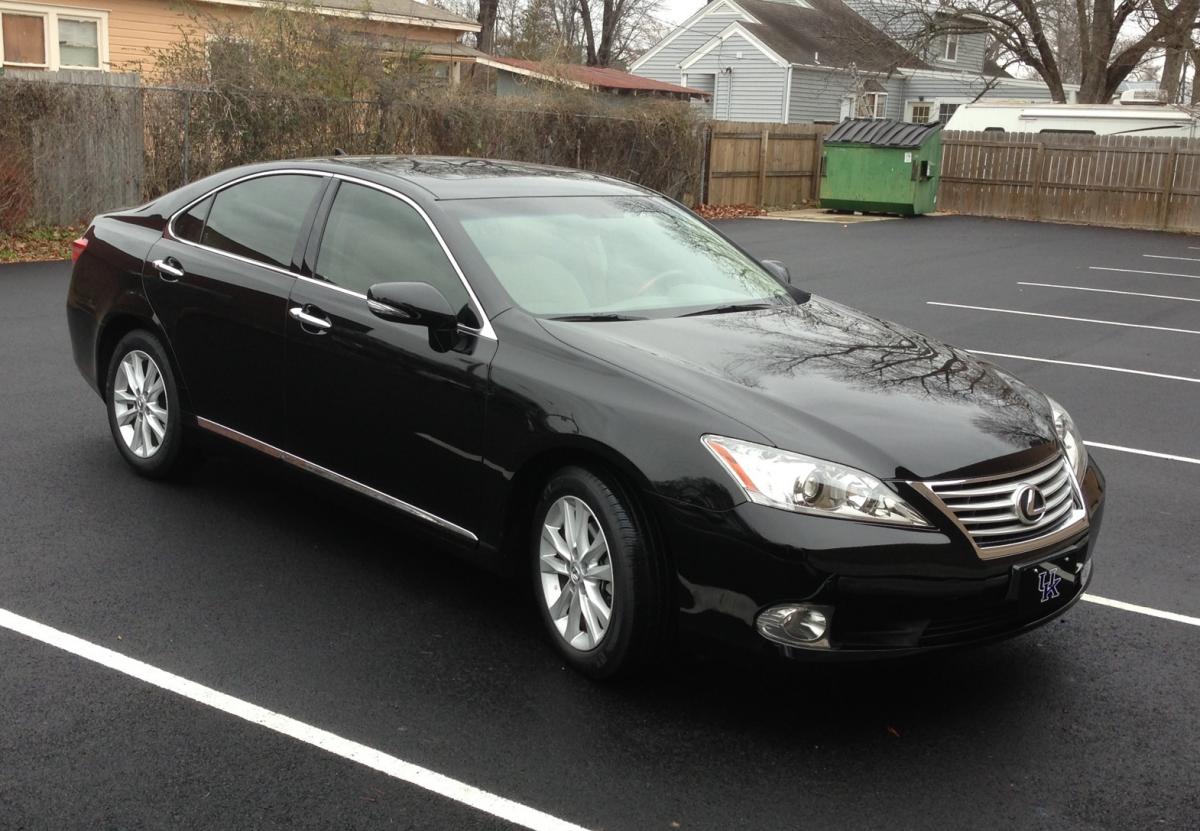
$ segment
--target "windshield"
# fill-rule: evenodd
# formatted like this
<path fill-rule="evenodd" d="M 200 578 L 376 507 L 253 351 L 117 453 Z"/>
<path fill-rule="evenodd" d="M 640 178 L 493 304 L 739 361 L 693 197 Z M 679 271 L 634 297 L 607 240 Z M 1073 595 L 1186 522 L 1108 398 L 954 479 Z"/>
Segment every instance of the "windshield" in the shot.
<path fill-rule="evenodd" d="M 593 316 L 658 316 L 731 306 L 795 304 L 785 288 L 760 266 L 687 211 L 660 197 L 617 196 L 609 197 L 543 197 L 463 200 L 442 203 L 447 212 L 458 221 L 512 299 L 529 313 L 554 317 Z"/>

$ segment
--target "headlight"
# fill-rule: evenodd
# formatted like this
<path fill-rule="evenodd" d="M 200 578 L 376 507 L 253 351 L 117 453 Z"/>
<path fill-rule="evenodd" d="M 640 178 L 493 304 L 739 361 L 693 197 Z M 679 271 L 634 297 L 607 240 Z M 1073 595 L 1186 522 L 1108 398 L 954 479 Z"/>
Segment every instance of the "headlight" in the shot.
<path fill-rule="evenodd" d="M 1064 408 L 1053 399 L 1047 396 L 1047 400 L 1051 407 L 1054 429 L 1065 451 L 1076 477 L 1077 481 L 1082 482 L 1088 463 L 1087 453 L 1082 436 L 1071 417 Z"/>
<path fill-rule="evenodd" d="M 859 520 L 929 528 L 929 523 L 899 496 L 879 480 L 867 473 L 825 461 L 763 445 L 712 435 L 704 435 L 701 441 L 738 483 L 752 502 L 790 511 Z"/>

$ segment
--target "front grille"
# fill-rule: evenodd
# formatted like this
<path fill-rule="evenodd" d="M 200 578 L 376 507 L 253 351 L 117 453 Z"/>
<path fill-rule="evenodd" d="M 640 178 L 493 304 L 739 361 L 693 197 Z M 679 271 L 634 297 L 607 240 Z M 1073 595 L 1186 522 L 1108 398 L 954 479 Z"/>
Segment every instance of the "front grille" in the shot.
<path fill-rule="evenodd" d="M 926 482 L 927 486 L 966 530 L 978 548 L 984 550 L 1026 542 L 1054 532 L 1071 521 L 1076 511 L 1082 508 L 1073 483 L 1073 475 L 1065 456 L 1058 454 L 1036 466 L 1010 474 L 981 479 L 940 482 Z M 1014 502 L 1014 496 L 1019 488 L 1026 484 L 1038 486 L 1045 498 L 1046 511 L 1034 524 L 1025 524 L 1019 519 Z"/>

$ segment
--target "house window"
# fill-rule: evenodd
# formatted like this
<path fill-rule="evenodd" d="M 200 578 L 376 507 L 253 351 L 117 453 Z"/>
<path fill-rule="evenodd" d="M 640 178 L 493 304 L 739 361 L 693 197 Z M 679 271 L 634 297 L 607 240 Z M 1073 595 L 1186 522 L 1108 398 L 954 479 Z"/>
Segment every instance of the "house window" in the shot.
<path fill-rule="evenodd" d="M 940 103 L 938 110 L 938 120 L 943 124 L 947 122 L 960 105 L 957 103 Z"/>
<path fill-rule="evenodd" d="M 63 67 L 80 68 L 100 68 L 99 43 L 99 22 L 94 19 L 74 19 L 59 15 L 58 23 L 59 65 Z"/>
<path fill-rule="evenodd" d="M 955 62 L 957 58 L 959 35 L 955 33 L 950 33 L 945 36 L 943 54 L 942 59 L 947 62 Z"/>
<path fill-rule="evenodd" d="M 861 97 L 859 106 L 858 117 L 865 118 L 881 119 L 886 117 L 887 103 L 887 93 L 871 92 L 867 92 Z"/>
<path fill-rule="evenodd" d="M 0 0 L 0 65 L 55 70 L 60 68 L 81 69 L 102 69 L 107 61 L 107 12 L 91 9 L 78 9 Z"/>
<path fill-rule="evenodd" d="M 908 121 L 918 124 L 924 124 L 928 123 L 932 120 L 933 112 L 933 106 L 932 102 L 914 102 L 910 104 L 910 113 Z"/>
<path fill-rule="evenodd" d="M 46 42 L 45 33 L 46 19 L 45 15 L 4 12 L 0 16 L 0 28 L 2 28 L 3 58 L 3 65 L 43 67 L 47 65 Z"/>

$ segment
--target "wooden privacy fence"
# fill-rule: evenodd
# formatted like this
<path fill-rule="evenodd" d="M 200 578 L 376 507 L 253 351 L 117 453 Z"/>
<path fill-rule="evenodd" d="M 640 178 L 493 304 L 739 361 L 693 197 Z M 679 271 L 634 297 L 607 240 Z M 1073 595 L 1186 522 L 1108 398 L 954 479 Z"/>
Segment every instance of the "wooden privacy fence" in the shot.
<path fill-rule="evenodd" d="M 710 128 L 703 202 L 715 205 L 749 204 L 764 207 L 789 207 L 815 201 L 819 192 L 819 173 L 823 136 L 832 128 L 826 125 L 731 122 L 712 122 Z"/>
<path fill-rule="evenodd" d="M 944 150 L 938 208 L 944 211 L 970 215 L 1131 228 L 1200 232 L 1200 140 L 1111 135 L 1103 136 L 1054 134 L 983 133 L 954 131 L 943 134 Z"/>

